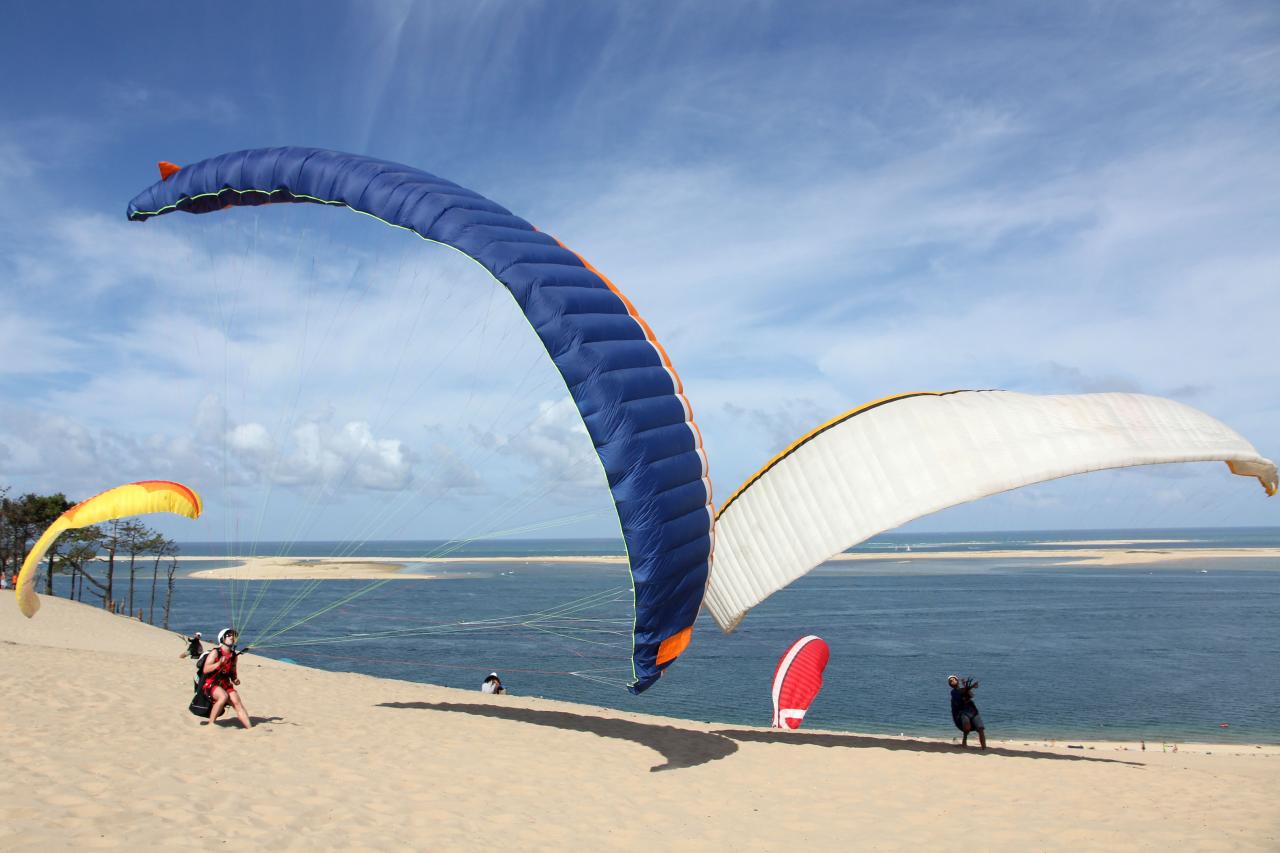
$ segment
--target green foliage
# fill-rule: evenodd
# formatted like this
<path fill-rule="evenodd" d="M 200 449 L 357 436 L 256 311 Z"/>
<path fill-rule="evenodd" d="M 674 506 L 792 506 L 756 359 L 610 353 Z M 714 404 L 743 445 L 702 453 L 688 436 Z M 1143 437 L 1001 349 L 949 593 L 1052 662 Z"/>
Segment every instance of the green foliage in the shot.
<path fill-rule="evenodd" d="M 0 570 L 7 574 L 16 574 L 35 539 L 63 512 L 73 506 L 64 494 L 44 495 L 26 494 L 14 500 L 7 496 L 9 488 L 0 488 Z"/>

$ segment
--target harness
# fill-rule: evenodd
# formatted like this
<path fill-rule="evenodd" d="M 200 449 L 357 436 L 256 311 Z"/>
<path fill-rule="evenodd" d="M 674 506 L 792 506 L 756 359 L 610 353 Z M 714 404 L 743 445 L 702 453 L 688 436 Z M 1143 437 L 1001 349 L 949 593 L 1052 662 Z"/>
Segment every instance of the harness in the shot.
<path fill-rule="evenodd" d="M 220 678 L 235 679 L 238 652 L 233 652 L 228 655 L 221 652 L 221 645 L 203 653 L 197 660 L 194 681 L 194 695 L 188 709 L 196 716 L 207 717 L 212 708 L 213 702 L 211 691 L 206 689 L 206 682 L 211 682 Z M 220 657 L 217 668 L 211 673 L 204 673 L 204 666 L 210 654 L 219 651 Z"/>

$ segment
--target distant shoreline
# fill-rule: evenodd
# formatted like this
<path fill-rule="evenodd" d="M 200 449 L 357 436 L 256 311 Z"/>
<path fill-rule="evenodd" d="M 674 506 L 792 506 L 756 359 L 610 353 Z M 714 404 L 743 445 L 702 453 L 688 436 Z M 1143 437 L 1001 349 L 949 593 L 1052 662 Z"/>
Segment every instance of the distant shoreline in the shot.
<path fill-rule="evenodd" d="M 458 578 L 458 574 L 439 574 L 403 571 L 410 564 L 469 566 L 492 564 L 566 563 L 572 564 L 626 565 L 625 556 L 543 555 L 503 556 L 421 557 L 235 557 L 179 556 L 180 561 L 228 560 L 237 562 L 235 566 L 194 571 L 186 577 L 204 580 L 435 580 Z M 842 553 L 831 558 L 827 563 L 948 560 L 992 560 L 1031 559 L 1051 561 L 1048 566 L 1084 565 L 1094 567 L 1132 567 L 1197 559 L 1280 558 L 1280 548 L 1187 548 L 1167 549 L 1114 547 L 1110 548 L 1049 549 L 994 549 L 951 551 L 899 551 Z M 1130 540 L 1115 540 L 1115 545 L 1137 544 Z M 1099 539 L 1090 544 L 1103 544 Z"/>

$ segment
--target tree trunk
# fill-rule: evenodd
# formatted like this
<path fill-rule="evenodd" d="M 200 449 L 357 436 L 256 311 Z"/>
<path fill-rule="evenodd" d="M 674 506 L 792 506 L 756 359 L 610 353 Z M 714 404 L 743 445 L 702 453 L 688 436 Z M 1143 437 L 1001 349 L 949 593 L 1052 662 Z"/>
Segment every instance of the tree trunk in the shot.
<path fill-rule="evenodd" d="M 105 601 L 106 589 L 104 584 L 93 577 L 86 571 L 81 569 L 81 591 L 82 595 L 86 583 L 93 587 L 96 592 L 104 597 Z"/>
<path fill-rule="evenodd" d="M 134 611 L 134 592 L 136 555 L 131 552 L 129 566 L 129 585 L 126 612 L 131 613 Z"/>
<path fill-rule="evenodd" d="M 169 627 L 170 610 L 174 586 L 174 575 L 176 571 L 177 564 L 174 560 L 167 569 L 167 585 L 164 609 L 163 628 L 168 629 Z"/>
<path fill-rule="evenodd" d="M 101 582 L 92 577 L 87 571 L 82 568 L 80 570 L 80 596 L 83 597 L 84 587 L 86 582 L 92 586 L 98 594 L 103 596 L 104 606 L 110 607 L 107 590 L 107 587 Z"/>
<path fill-rule="evenodd" d="M 47 555 L 48 561 L 45 588 L 45 594 L 51 597 L 54 593 L 54 580 L 56 552 L 56 542 L 55 545 L 50 547 Z"/>
<path fill-rule="evenodd" d="M 158 576 L 158 565 L 161 557 L 157 556 L 153 565 L 153 577 L 151 586 L 150 599 L 148 613 L 148 622 L 154 625 L 154 608 Z"/>
<path fill-rule="evenodd" d="M 113 531 L 111 542 L 108 552 L 107 570 L 105 580 L 105 599 L 109 609 L 113 600 L 113 586 L 114 564 L 115 556 L 118 545 L 118 532 Z"/>

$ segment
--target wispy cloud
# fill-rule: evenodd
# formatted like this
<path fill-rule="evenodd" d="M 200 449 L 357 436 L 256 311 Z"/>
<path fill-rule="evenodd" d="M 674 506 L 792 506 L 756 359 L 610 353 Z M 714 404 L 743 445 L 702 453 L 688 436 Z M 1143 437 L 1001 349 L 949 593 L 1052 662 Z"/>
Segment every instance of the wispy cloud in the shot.
<path fill-rule="evenodd" d="M 588 257 L 628 293 L 663 340 L 683 378 L 706 441 L 717 495 L 724 496 L 789 440 L 824 419 L 889 392 L 952 387 L 1001 387 L 1038 393 L 1137 390 L 1183 398 L 1237 427 L 1275 458 L 1280 407 L 1268 319 L 1280 310 L 1276 79 L 1280 77 L 1280 17 L 1269 4 L 1179 4 L 1176 15 L 1135 6 L 940 8 L 756 3 L 736 14 L 698 2 L 651 7 L 478 4 L 448 8 L 388 4 L 339 22 L 315 15 L 289 21 L 289 56 L 258 50 L 273 30 L 223 40 L 223 72 L 210 78 L 178 69 L 160 82 L 114 65 L 84 92 L 7 93 L 0 159 L 0 480 L 34 488 L 83 488 L 148 466 L 228 485 L 227 506 L 252 506 L 269 490 L 287 506 L 266 512 L 269 529 L 291 529 L 305 502 L 343 482 L 350 493 L 319 498 L 336 513 L 312 516 L 337 529 L 396 501 L 401 535 L 464 525 L 482 505 L 546 494 L 546 512 L 601 505 L 600 468 L 536 339 L 483 275 L 449 254 L 323 211 L 250 211 L 137 225 L 117 219 L 123 197 L 96 209 L 93 192 L 128 193 L 114 181 L 157 141 L 206 154 L 264 142 L 319 143 L 403 159 L 484 190 Z M 936 523 L 957 526 L 1090 523 L 1073 483 L 1060 483 L 945 514 Z M 1167 518 L 1195 522 L 1199 488 L 1236 495 L 1216 472 L 1166 490 Z M 1099 479 L 1097 506 L 1139 505 L 1161 474 Z M 1268 507 L 1229 500 L 1229 520 L 1266 523 Z M 83 44 L 83 64 L 109 62 L 98 47 Z M 611 520 L 575 531 L 613 533 Z M 126 27 L 118 39 L 146 42 Z"/>

